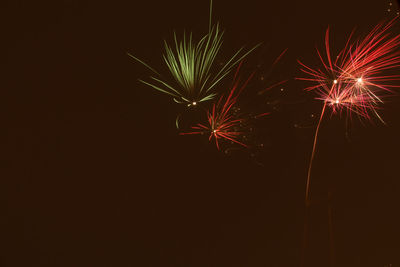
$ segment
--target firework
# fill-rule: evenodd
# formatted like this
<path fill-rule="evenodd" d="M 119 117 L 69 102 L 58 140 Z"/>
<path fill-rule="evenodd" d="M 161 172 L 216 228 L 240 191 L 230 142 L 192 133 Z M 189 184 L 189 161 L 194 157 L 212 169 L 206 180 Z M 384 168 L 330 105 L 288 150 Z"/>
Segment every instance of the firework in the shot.
<path fill-rule="evenodd" d="M 359 118 L 371 120 L 373 116 L 384 122 L 377 111 L 379 104 L 383 103 L 382 96 L 391 92 L 393 88 L 400 86 L 398 85 L 393 85 L 393 81 L 400 80 L 400 76 L 390 74 L 394 69 L 400 66 L 400 35 L 391 36 L 389 32 L 397 18 L 387 23 L 382 23 L 373 28 L 366 37 L 352 41 L 353 31 L 350 35 L 343 50 L 340 51 L 336 57 L 332 57 L 329 41 L 329 27 L 326 32 L 325 39 L 325 46 L 326 60 L 317 49 L 318 56 L 322 64 L 322 68 L 313 69 L 300 62 L 302 71 L 310 76 L 307 78 L 298 78 L 316 83 L 305 90 L 316 91 L 318 95 L 317 99 L 322 100 L 324 104 L 316 130 L 308 173 L 306 191 L 306 204 L 309 200 L 309 190 L 312 165 L 314 157 L 318 134 L 322 119 L 327 107 L 331 108 L 333 114 L 345 112 L 350 117 L 355 113 Z"/>
<path fill-rule="evenodd" d="M 213 104 L 211 110 L 207 110 L 207 123 L 199 123 L 195 126 L 192 126 L 190 132 L 181 133 L 181 135 L 201 134 L 205 134 L 209 135 L 209 140 L 214 139 L 218 149 L 220 149 L 219 143 L 221 140 L 230 141 L 245 147 L 249 146 L 242 141 L 241 142 L 244 132 L 244 123 L 248 120 L 246 115 L 238 112 L 239 108 L 236 107 L 237 101 L 240 94 L 247 85 L 254 75 L 254 71 L 245 82 L 241 85 L 240 79 L 237 78 L 238 73 L 242 63 L 240 63 L 235 74 L 233 86 L 232 86 L 228 95 L 226 96 L 221 96 L 217 102 Z M 257 119 L 270 113 L 264 113 L 252 117 Z"/>
<path fill-rule="evenodd" d="M 175 102 L 179 103 L 183 103 L 189 106 L 194 106 L 201 102 L 212 99 L 216 96 L 215 87 L 232 69 L 236 65 L 255 49 L 258 45 L 245 52 L 243 47 L 236 51 L 236 53 L 221 66 L 216 66 L 216 59 L 222 47 L 224 31 L 222 31 L 218 23 L 212 26 L 211 20 L 212 10 L 212 0 L 210 3 L 210 12 L 209 31 L 198 42 L 194 41 L 192 32 L 189 35 L 183 34 L 183 40 L 179 41 L 174 32 L 174 42 L 171 46 L 164 40 L 165 52 L 163 56 L 164 62 L 172 79 L 164 79 L 160 73 L 143 61 L 130 54 L 127 54 L 145 66 L 153 72 L 156 76 L 150 76 L 150 81 L 139 80 L 143 83 L 161 92 L 172 96 Z"/>
<path fill-rule="evenodd" d="M 343 49 L 334 57 L 331 55 L 329 37 L 329 28 L 327 29 L 325 37 L 325 59 L 317 48 L 317 53 L 323 67 L 313 69 L 300 62 L 302 71 L 310 77 L 299 79 L 313 82 L 315 84 L 305 89 L 311 91 L 315 91 L 318 95 L 317 99 L 322 100 L 323 105 L 320 117 L 316 128 L 306 182 L 305 207 L 302 266 L 304 266 L 304 258 L 307 240 L 308 225 L 307 220 L 308 208 L 310 204 L 310 185 L 312 166 L 315 154 L 319 131 L 327 106 L 335 114 L 345 112 L 348 118 L 355 113 L 360 119 L 371 120 L 375 117 L 384 122 L 377 111 L 379 104 L 383 104 L 382 97 L 386 94 L 392 92 L 392 89 L 399 86 L 392 83 L 399 80 L 400 76 L 392 74 L 393 70 L 399 66 L 400 60 L 400 35 L 392 36 L 389 32 L 397 18 L 387 23 L 382 23 L 373 28 L 367 36 L 356 40 L 352 40 L 354 30 L 350 35 Z"/>

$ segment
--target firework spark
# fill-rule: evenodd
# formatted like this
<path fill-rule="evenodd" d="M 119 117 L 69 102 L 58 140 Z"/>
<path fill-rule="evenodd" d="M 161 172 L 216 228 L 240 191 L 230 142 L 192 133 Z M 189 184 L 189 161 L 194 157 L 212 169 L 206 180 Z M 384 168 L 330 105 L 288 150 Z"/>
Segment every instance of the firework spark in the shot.
<path fill-rule="evenodd" d="M 240 94 L 247 85 L 254 75 L 254 71 L 245 82 L 241 85 L 240 79 L 236 79 L 242 63 L 240 63 L 235 74 L 233 86 L 227 96 L 221 96 L 217 102 L 213 104 L 212 109 L 207 111 L 207 124 L 199 123 L 195 126 L 191 126 L 191 131 L 179 134 L 183 135 L 200 134 L 208 134 L 210 142 L 213 138 L 218 149 L 220 149 L 219 143 L 221 140 L 230 141 L 244 147 L 248 147 L 248 145 L 241 141 L 244 132 L 243 127 L 243 123 L 247 120 L 244 115 L 237 112 L 236 104 Z M 252 117 L 256 119 L 269 114 L 270 113 L 264 113 Z"/>
<path fill-rule="evenodd" d="M 222 46 L 224 33 L 218 23 L 211 27 L 212 4 L 211 0 L 210 7 L 210 15 L 209 32 L 196 43 L 191 32 L 188 37 L 185 33 L 182 41 L 178 41 L 176 34 L 174 32 L 174 42 L 172 46 L 164 40 L 165 50 L 163 58 L 169 72 L 176 84 L 172 85 L 171 81 L 164 79 L 160 73 L 143 61 L 130 54 L 127 54 L 145 66 L 153 72 L 158 77 L 150 76 L 151 82 L 140 80 L 143 83 L 161 92 L 172 96 L 175 102 L 179 103 L 183 103 L 189 106 L 194 106 L 201 102 L 212 99 L 216 96 L 215 87 L 236 65 L 255 49 L 260 45 L 256 46 L 244 53 L 244 47 L 240 48 L 226 63 L 217 69 L 216 62 L 216 58 L 220 51 Z"/>

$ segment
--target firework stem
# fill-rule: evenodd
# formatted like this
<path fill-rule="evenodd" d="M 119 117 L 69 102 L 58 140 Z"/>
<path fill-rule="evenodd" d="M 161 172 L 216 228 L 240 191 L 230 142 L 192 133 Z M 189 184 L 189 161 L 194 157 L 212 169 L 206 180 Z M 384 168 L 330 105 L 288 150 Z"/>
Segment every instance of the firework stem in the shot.
<path fill-rule="evenodd" d="M 327 102 L 325 101 L 324 103 L 317 127 L 315 133 L 313 144 L 313 147 L 310 160 L 308 171 L 306 186 L 306 190 L 305 201 L 306 206 L 309 206 L 310 204 L 310 186 L 311 174 L 313 162 L 315 155 L 316 148 L 319 131 L 320 127 L 325 111 Z"/>

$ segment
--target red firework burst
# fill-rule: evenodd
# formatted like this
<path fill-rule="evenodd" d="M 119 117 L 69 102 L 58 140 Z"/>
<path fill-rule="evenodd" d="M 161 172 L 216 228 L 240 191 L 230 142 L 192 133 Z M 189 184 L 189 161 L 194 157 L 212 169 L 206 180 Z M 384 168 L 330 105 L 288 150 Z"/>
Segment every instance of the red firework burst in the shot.
<path fill-rule="evenodd" d="M 200 134 L 209 134 L 209 140 L 215 139 L 215 142 L 218 149 L 220 148 L 219 143 L 220 140 L 227 140 L 245 147 L 249 147 L 240 140 L 243 134 L 244 134 L 242 124 L 246 119 L 246 118 L 236 111 L 235 105 L 240 94 L 247 85 L 254 75 L 254 71 L 245 82 L 240 87 L 240 79 L 236 79 L 242 63 L 240 63 L 235 74 L 234 83 L 228 95 L 220 97 L 217 103 L 214 103 L 211 110 L 207 110 L 207 124 L 198 123 L 196 126 L 192 126 L 190 132 L 180 133 L 181 135 Z M 267 113 L 256 115 L 255 118 L 261 117 L 268 114 Z"/>

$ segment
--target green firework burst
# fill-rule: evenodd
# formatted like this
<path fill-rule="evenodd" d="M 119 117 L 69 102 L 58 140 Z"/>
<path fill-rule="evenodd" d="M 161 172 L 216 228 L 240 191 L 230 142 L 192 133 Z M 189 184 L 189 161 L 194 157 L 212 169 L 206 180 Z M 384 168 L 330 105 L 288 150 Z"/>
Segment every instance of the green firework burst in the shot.
<path fill-rule="evenodd" d="M 180 42 L 174 32 L 174 43 L 171 45 L 164 41 L 165 53 L 163 56 L 164 62 L 175 83 L 170 82 L 171 79 L 167 80 L 163 79 L 160 73 L 143 61 L 128 53 L 128 55 L 145 66 L 155 74 L 149 77 L 150 81 L 138 80 L 143 83 L 161 92 L 172 96 L 177 103 L 184 103 L 189 106 L 212 99 L 216 96 L 215 87 L 225 76 L 229 74 L 233 67 L 236 65 L 255 49 L 260 45 L 257 45 L 248 51 L 244 51 L 244 47 L 240 48 L 234 55 L 221 66 L 216 66 L 216 58 L 220 51 L 223 41 L 224 32 L 218 23 L 212 26 L 211 22 L 212 6 L 212 0 L 210 6 L 210 14 L 209 31 L 197 43 L 193 39 L 193 34 L 183 34 L 183 38 Z"/>

